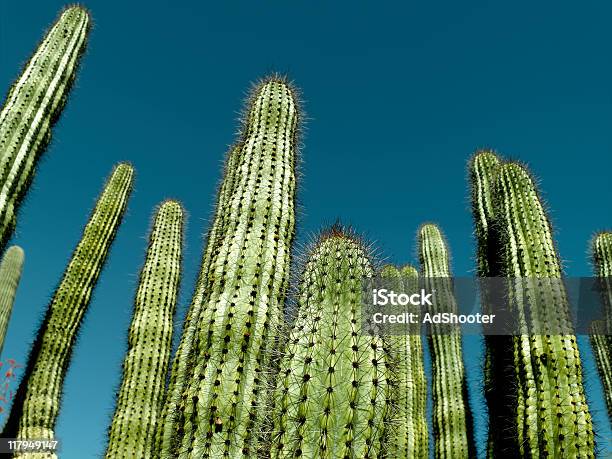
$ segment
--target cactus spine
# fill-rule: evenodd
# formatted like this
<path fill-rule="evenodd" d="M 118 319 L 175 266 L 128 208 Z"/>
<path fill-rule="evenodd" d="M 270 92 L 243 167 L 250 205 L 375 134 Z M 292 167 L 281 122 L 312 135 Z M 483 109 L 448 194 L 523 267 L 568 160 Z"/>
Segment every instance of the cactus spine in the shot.
<path fill-rule="evenodd" d="M 0 264 L 0 353 L 2 349 L 8 325 L 12 311 L 15 296 L 21 275 L 24 259 L 24 252 L 22 248 L 18 246 L 11 246 L 5 253 Z"/>
<path fill-rule="evenodd" d="M 270 334 L 275 333 L 282 318 L 284 300 L 289 276 L 290 250 L 294 234 L 295 166 L 296 136 L 298 116 L 296 99 L 291 88 L 283 80 L 272 78 L 257 86 L 250 105 L 232 179 L 233 188 L 221 211 L 225 223 L 208 259 L 206 250 L 203 262 L 211 266 L 201 270 L 202 293 L 199 312 L 190 316 L 189 326 L 195 327 L 189 358 L 183 366 L 187 374 L 175 378 L 184 382 L 179 405 L 167 413 L 162 441 L 161 457 L 228 457 L 249 456 L 260 395 L 266 376 L 262 370 L 269 353 Z"/>
<path fill-rule="evenodd" d="M 602 384 L 609 418 L 612 423 L 612 232 L 602 232 L 597 235 L 592 243 L 593 260 L 596 274 L 599 278 L 603 304 L 604 319 L 593 323 L 590 338 L 598 370 Z"/>
<path fill-rule="evenodd" d="M 467 388 L 462 353 L 461 335 L 458 329 L 454 327 L 444 330 L 433 324 L 429 336 L 429 346 L 432 359 L 432 368 L 433 428 L 435 443 L 435 458 L 461 458 L 476 457 L 472 434 L 472 420 L 467 395 Z M 425 224 L 419 230 L 419 251 L 422 270 L 428 291 L 436 291 L 436 312 L 456 312 L 456 305 L 449 278 L 450 274 L 448 250 L 441 232 L 435 225 Z"/>
<path fill-rule="evenodd" d="M 57 120 L 64 105 L 78 66 L 79 58 L 84 50 L 90 25 L 89 14 L 81 6 L 71 6 L 63 11 L 25 67 L 22 74 L 9 91 L 0 115 L 0 251 L 4 248 L 14 229 L 19 205 L 26 193 L 34 174 L 34 169 L 37 161 L 49 142 L 52 124 Z"/>
<path fill-rule="evenodd" d="M 109 430 L 109 441 L 105 458 L 151 457 L 155 432 L 161 410 L 162 398 L 171 348 L 174 315 L 180 279 L 182 243 L 183 210 L 178 202 L 170 200 L 163 203 L 157 212 L 150 237 L 145 264 L 142 269 L 134 306 L 134 313 L 128 336 L 128 349 L 123 365 L 123 377 L 113 420 Z"/>
<path fill-rule="evenodd" d="M 429 458 L 428 445 L 429 441 L 426 414 L 426 397 L 427 385 L 425 377 L 420 327 L 414 327 L 402 335 L 393 335 L 385 337 L 386 342 L 392 363 L 392 407 L 388 416 L 389 420 L 388 424 L 389 432 L 385 440 L 385 456 L 391 458 Z M 393 291 L 409 293 L 417 291 L 418 283 L 418 271 L 412 266 L 405 266 L 401 269 L 388 265 L 381 270 L 381 277 L 387 279 L 386 286 L 392 280 Z"/>
<path fill-rule="evenodd" d="M 584 393 L 580 358 L 575 335 L 538 335 L 538 324 L 557 325 L 560 330 L 569 328 L 569 321 L 566 295 L 561 280 L 561 270 L 551 234 L 551 229 L 534 184 L 526 170 L 516 163 L 505 163 L 499 167 L 495 182 L 494 201 L 496 238 L 499 242 L 501 276 L 516 279 L 509 291 L 510 305 L 517 312 L 520 334 L 514 337 L 514 349 L 505 349 L 514 356 L 516 391 L 516 411 L 510 413 L 516 424 L 514 437 L 515 445 L 513 453 L 525 457 L 594 457 L 594 445 L 592 423 Z M 500 379 L 503 375 L 496 375 L 496 383 L 510 389 L 513 385 Z M 536 288 L 530 288 L 529 282 L 516 282 L 522 280 L 538 279 Z M 527 283 L 529 304 L 523 304 L 525 283 Z"/>
<path fill-rule="evenodd" d="M 33 439 L 53 439 L 55 422 L 59 409 L 62 386 L 79 326 L 123 215 L 131 189 L 133 174 L 132 166 L 120 163 L 114 170 L 101 195 L 58 287 L 51 301 L 34 343 L 20 384 L 17 390 L 12 410 L 1 436 Z"/>
<path fill-rule="evenodd" d="M 388 394 L 388 369 L 381 338 L 362 333 L 362 299 L 363 277 L 373 275 L 368 253 L 359 241 L 334 227 L 322 235 L 310 254 L 300 284 L 297 317 L 292 327 L 281 364 L 274 401 L 271 458 L 381 458 L 381 445 Z"/>

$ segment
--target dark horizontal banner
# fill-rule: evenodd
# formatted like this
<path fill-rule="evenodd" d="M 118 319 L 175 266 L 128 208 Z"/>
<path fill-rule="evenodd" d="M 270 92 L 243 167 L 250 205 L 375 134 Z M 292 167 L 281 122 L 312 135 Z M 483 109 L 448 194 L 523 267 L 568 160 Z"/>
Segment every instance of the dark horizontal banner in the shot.
<path fill-rule="evenodd" d="M 474 278 L 466 277 L 436 278 L 397 277 L 393 278 L 376 277 L 364 279 L 362 324 L 364 333 L 382 335 L 425 334 L 448 334 L 455 333 L 485 335 L 523 335 L 612 334 L 612 278 L 581 277 L 575 278 Z"/>

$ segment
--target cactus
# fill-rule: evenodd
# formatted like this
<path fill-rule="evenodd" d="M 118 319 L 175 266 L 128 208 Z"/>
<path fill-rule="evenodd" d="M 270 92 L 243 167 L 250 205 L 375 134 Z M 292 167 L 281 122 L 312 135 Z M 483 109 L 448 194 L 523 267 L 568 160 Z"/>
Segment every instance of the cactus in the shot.
<path fill-rule="evenodd" d="M 254 441 L 253 427 L 257 421 L 258 405 L 267 375 L 263 371 L 270 352 L 271 335 L 276 333 L 283 314 L 283 305 L 289 276 L 290 252 L 294 231 L 296 139 L 298 116 L 297 102 L 293 91 L 287 83 L 277 78 L 270 78 L 257 86 L 248 111 L 239 150 L 235 154 L 235 171 L 226 175 L 226 180 L 233 180 L 231 191 L 217 213 L 223 221 L 212 246 L 205 251 L 200 279 L 187 324 L 196 330 L 183 334 L 183 340 L 192 337 L 193 343 L 184 346 L 181 367 L 184 373 L 174 377 L 182 387 L 178 405 L 168 407 L 161 441 L 160 457 L 229 457 L 250 456 Z M 175 388 L 169 387 L 168 402 L 173 405 Z M 200 308 L 194 313 L 194 305 Z"/>
<path fill-rule="evenodd" d="M 91 21 L 85 9 L 79 6 L 71 6 L 62 12 L 26 65 L 21 75 L 10 89 L 0 114 L 0 253 L 14 231 L 18 208 L 28 189 L 34 175 L 34 170 L 37 162 L 50 140 L 52 126 L 58 118 L 64 106 L 78 67 L 79 59 L 84 50 Z"/>
<path fill-rule="evenodd" d="M 11 246 L 6 252 L 0 264 L 0 353 L 2 349 L 8 324 L 12 311 L 15 295 L 19 282 L 21 276 L 24 259 L 24 252 L 22 248 L 18 246 Z"/>
<path fill-rule="evenodd" d="M 507 350 L 513 348 L 511 336 L 485 334 L 484 392 L 487 404 L 489 421 L 488 426 L 487 457 L 502 457 L 511 453 L 515 447 L 512 439 L 508 437 L 508 432 L 512 431 L 513 421 L 507 414 L 508 406 L 507 385 L 499 382 L 504 381 L 512 381 L 514 377 L 514 363 L 512 353 Z M 478 276 L 485 279 L 500 276 L 497 256 L 498 246 L 493 229 L 494 219 L 493 186 L 501 161 L 493 151 L 481 150 L 475 153 L 469 164 L 473 218 L 475 223 L 475 232 L 477 244 L 477 270 Z M 490 297 L 493 292 L 483 284 L 481 301 L 484 314 L 493 313 L 491 305 L 495 300 Z M 502 375 L 497 381 L 495 375 Z"/>
<path fill-rule="evenodd" d="M 213 253 L 218 249 L 227 225 L 228 216 L 224 212 L 230 204 L 240 157 L 240 151 L 243 146 L 239 144 L 232 146 L 226 157 L 223 178 L 218 192 L 216 206 L 212 224 L 208 233 L 205 250 L 195 287 L 195 291 L 183 325 L 182 334 L 172 365 L 168 390 L 165 396 L 161 418 L 166 422 L 160 422 L 157 429 L 155 439 L 156 445 L 154 450 L 161 453 L 163 442 L 172 442 L 177 420 L 178 410 L 182 394 L 188 382 L 187 377 L 193 358 L 192 350 L 201 309 Z"/>
<path fill-rule="evenodd" d="M 427 385 L 425 377 L 422 346 L 420 328 L 412 327 L 403 335 L 391 335 L 384 338 L 389 349 L 392 369 L 392 407 L 388 416 L 389 431 L 385 439 L 385 456 L 391 458 L 429 458 L 429 441 L 426 414 L 426 399 Z M 385 285 L 392 281 L 393 291 L 410 293 L 416 291 L 418 286 L 418 272 L 414 267 L 407 265 L 400 269 L 388 264 L 381 271 L 381 277 L 386 280 Z"/>
<path fill-rule="evenodd" d="M 567 334 L 537 334 L 543 324 L 562 330 L 569 330 L 570 324 L 566 294 L 561 279 L 561 268 L 551 235 L 551 228 L 532 179 L 524 168 L 514 163 L 505 163 L 499 167 L 494 184 L 494 230 L 499 252 L 500 275 L 513 279 L 508 290 L 509 306 L 516 314 L 520 333 L 513 337 L 513 348 L 499 351 L 514 355 L 515 383 L 501 379 L 507 374 L 495 375 L 495 382 L 506 388 L 508 395 L 506 399 L 514 400 L 516 407 L 508 413 L 516 424 L 510 433 L 515 447 L 509 452 L 525 457 L 594 457 L 594 444 L 592 423 L 583 388 L 581 363 L 575 336 Z M 524 303 L 523 298 L 529 299 L 529 304 Z M 529 280 L 538 279 L 537 283 Z"/>
<path fill-rule="evenodd" d="M 274 400 L 271 458 L 376 458 L 382 455 L 382 437 L 388 397 L 388 375 L 387 360 L 381 338 L 362 333 L 362 293 L 364 276 L 371 277 L 372 269 L 367 251 L 358 239 L 336 226 L 323 233 L 310 253 L 303 273 L 298 295 L 297 318 L 292 326 L 280 368 Z"/>
<path fill-rule="evenodd" d="M 602 385 L 609 419 L 612 423 L 612 232 L 600 232 L 594 239 L 592 244 L 593 262 L 596 273 L 600 281 L 600 288 L 602 296 L 604 321 L 595 321 L 592 325 L 590 339 Z"/>
<path fill-rule="evenodd" d="M 460 331 L 455 327 L 443 330 L 439 325 L 431 324 L 429 339 L 429 345 L 432 361 L 433 413 L 434 451 L 437 458 L 461 458 L 476 457 L 472 431 L 472 419 L 468 401 Z M 435 312 L 456 312 L 456 305 L 449 278 L 450 273 L 448 249 L 440 230 L 434 224 L 424 224 L 419 231 L 419 252 L 423 275 L 428 291 L 435 291 Z"/>
<path fill-rule="evenodd" d="M 54 294 L 34 342 L 21 382 L 16 392 L 12 409 L 1 436 L 31 439 L 53 439 L 55 423 L 59 410 L 63 381 L 70 362 L 73 345 L 76 340 L 78 330 L 92 293 L 105 261 L 126 207 L 131 188 L 133 173 L 132 167 L 126 164 L 119 164 L 114 170 L 103 191 L 84 230 L 83 235 Z"/>
<path fill-rule="evenodd" d="M 183 209 L 177 201 L 168 200 L 160 206 L 154 221 L 145 263 L 142 269 L 134 306 L 134 313 L 128 337 L 128 348 L 123 367 L 123 376 L 114 416 L 110 427 L 106 458 L 152 457 L 153 441 L 161 410 L 162 397 L 171 348 L 173 319 L 180 279 L 182 243 Z"/>

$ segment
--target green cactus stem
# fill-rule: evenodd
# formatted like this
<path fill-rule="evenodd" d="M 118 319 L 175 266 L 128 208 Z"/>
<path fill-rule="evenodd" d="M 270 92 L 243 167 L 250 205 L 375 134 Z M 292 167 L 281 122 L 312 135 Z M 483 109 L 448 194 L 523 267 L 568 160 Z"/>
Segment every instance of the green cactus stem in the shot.
<path fill-rule="evenodd" d="M 520 334 L 513 337 L 514 347 L 503 351 L 514 355 L 515 383 L 501 379 L 505 374 L 495 376 L 497 384 L 502 384 L 509 392 L 506 398 L 515 401 L 516 409 L 509 413 L 516 425 L 511 434 L 516 444 L 511 453 L 526 457 L 594 457 L 593 427 L 583 388 L 581 363 L 575 335 L 541 334 L 542 324 L 562 330 L 571 328 L 566 293 L 561 280 L 562 275 L 559 260 L 554 245 L 551 228 L 532 179 L 523 167 L 515 163 L 505 163 L 498 168 L 494 188 L 495 230 L 502 276 L 511 279 L 509 283 L 509 307 L 516 312 Z"/>
<path fill-rule="evenodd" d="M 297 317 L 291 329 L 281 365 L 274 396 L 275 406 L 273 413 L 274 428 L 272 433 L 271 458 L 377 458 L 382 456 L 382 440 L 389 391 L 387 357 L 381 338 L 362 332 L 362 300 L 363 278 L 372 276 L 372 269 L 367 250 L 359 240 L 336 226 L 321 235 L 309 255 L 299 288 Z"/>
<path fill-rule="evenodd" d="M 429 345 L 432 361 L 432 383 L 434 450 L 435 458 L 468 458 L 475 457 L 475 448 L 473 438 L 472 418 L 467 395 L 467 386 L 462 354 L 462 347 L 460 331 L 454 327 L 442 330 L 438 325 L 432 323 L 429 335 Z M 422 271 L 428 291 L 435 291 L 435 301 L 434 312 L 456 312 L 456 304 L 449 278 L 450 273 L 448 249 L 440 230 L 434 224 L 424 224 L 419 231 L 419 251 Z"/>
<path fill-rule="evenodd" d="M 420 329 L 415 326 L 408 330 L 402 335 L 392 335 L 384 337 L 390 354 L 391 366 L 394 370 L 390 379 L 391 383 L 391 406 L 389 410 L 387 423 L 389 432 L 385 439 L 385 456 L 391 458 L 429 458 L 429 442 L 426 413 L 426 397 L 427 385 L 425 377 Z M 381 271 L 381 276 L 385 281 L 385 285 L 393 287 L 393 291 L 399 293 L 407 293 L 416 292 L 418 287 L 418 271 L 414 267 L 407 265 L 400 269 L 388 264 Z"/>
<path fill-rule="evenodd" d="M 63 384 L 80 324 L 88 306 L 93 289 L 98 279 L 126 207 L 133 179 L 133 168 L 126 164 L 119 164 L 114 170 L 103 191 L 84 230 L 82 238 L 75 250 L 59 285 L 55 292 L 34 342 L 22 379 L 16 393 L 12 409 L 1 437 L 32 439 L 53 439 L 55 422 L 59 411 Z"/>
<path fill-rule="evenodd" d="M 171 350 L 174 312 L 179 288 L 182 246 L 183 209 L 177 201 L 167 200 L 160 206 L 154 221 L 145 263 L 140 274 L 140 280 L 134 303 L 134 313 L 128 336 L 128 348 L 123 365 L 123 376 L 114 416 L 109 431 L 109 438 L 106 459 L 116 458 L 152 457 L 155 431 L 161 411 L 162 397 Z"/>
<path fill-rule="evenodd" d="M 609 418 L 612 423 L 612 232 L 601 232 L 595 236 L 592 244 L 593 262 L 596 274 L 599 279 L 603 305 L 603 321 L 597 321 L 592 324 L 590 339 L 602 384 Z"/>
<path fill-rule="evenodd" d="M 48 144 L 51 136 L 51 127 L 59 117 L 64 106 L 78 67 L 79 59 L 85 48 L 91 21 L 86 10 L 79 6 L 70 6 L 62 12 L 26 65 L 22 73 L 9 91 L 0 114 L 0 253 L 14 232 L 18 208 L 28 189 L 34 175 L 36 163 Z"/>
<path fill-rule="evenodd" d="M 514 366 L 513 353 L 507 350 L 513 348 L 511 336 L 485 334 L 484 339 L 485 345 L 484 390 L 487 404 L 489 420 L 488 426 L 487 457 L 502 457 L 509 454 L 515 448 L 514 439 L 507 433 L 512 431 L 515 421 L 508 414 L 508 407 L 507 385 L 501 382 L 514 380 Z M 478 276 L 485 279 L 501 275 L 498 258 L 498 246 L 493 229 L 494 219 L 493 185 L 502 160 L 491 150 L 480 150 L 475 153 L 469 164 L 472 207 L 477 245 L 477 270 Z M 483 313 L 488 314 L 493 313 L 491 305 L 495 299 L 488 297 L 493 293 L 487 288 L 482 288 L 481 301 Z"/>
<path fill-rule="evenodd" d="M 183 325 L 182 333 L 178 348 L 173 359 L 168 390 L 165 396 L 161 418 L 165 421 L 159 423 L 156 435 L 156 452 L 161 452 L 163 442 L 170 444 L 173 440 L 174 430 L 177 426 L 179 409 L 182 394 L 188 382 L 187 378 L 193 364 L 193 346 L 203 304 L 202 304 L 208 279 L 212 256 L 219 247 L 226 228 L 229 215 L 225 211 L 230 204 L 230 200 L 234 187 L 242 145 L 239 144 L 231 147 L 226 157 L 223 178 L 218 191 L 216 205 L 212 223 L 207 236 L 205 249 L 192 300 Z M 162 457 L 169 457 L 167 451 Z"/>
<path fill-rule="evenodd" d="M 283 307 L 289 277 L 290 251 L 295 227 L 295 170 L 297 141 L 298 105 L 292 88 L 280 78 L 270 78 L 257 86 L 250 102 L 239 150 L 235 154 L 235 171 L 225 177 L 234 183 L 218 214 L 223 216 L 222 230 L 211 248 L 206 250 L 204 258 L 200 276 L 202 299 L 194 299 L 195 304 L 199 303 L 199 311 L 190 313 L 188 327 L 195 327 L 193 333 L 184 333 L 183 339 L 193 338 L 193 342 L 186 346 L 181 357 L 187 359 L 181 366 L 185 372 L 174 379 L 182 385 L 178 406 L 170 406 L 166 417 L 160 454 L 162 458 L 208 458 L 250 456 L 259 404 L 268 375 L 263 371 L 270 352 L 271 337 L 276 333 L 283 316 Z M 175 388 L 170 387 L 169 403 L 174 403 Z"/>
<path fill-rule="evenodd" d="M 5 337 L 12 310 L 16 292 L 19 282 L 21 276 L 24 259 L 24 252 L 22 248 L 18 246 L 11 246 L 5 253 L 0 264 L 0 353 L 2 349 Z"/>

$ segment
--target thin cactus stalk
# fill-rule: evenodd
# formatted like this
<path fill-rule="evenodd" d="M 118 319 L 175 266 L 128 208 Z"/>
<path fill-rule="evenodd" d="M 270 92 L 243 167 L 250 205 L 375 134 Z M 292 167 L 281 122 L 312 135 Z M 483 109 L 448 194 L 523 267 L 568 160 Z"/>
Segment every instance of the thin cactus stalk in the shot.
<path fill-rule="evenodd" d="M 515 391 L 516 410 L 512 413 L 516 424 L 513 433 L 515 447 L 512 452 L 523 457 L 594 457 L 594 440 L 591 416 L 585 398 L 580 357 L 575 336 L 568 334 L 542 334 L 542 324 L 561 330 L 569 330 L 571 325 L 566 294 L 562 281 L 561 268 L 552 237 L 551 228 L 532 179 L 524 168 L 514 163 L 504 163 L 498 170 L 494 190 L 495 229 L 499 243 L 501 275 L 510 279 L 509 305 L 516 313 L 520 334 L 513 336 L 514 348 L 504 350 L 513 353 L 516 375 L 514 384 L 497 379 L 497 383 Z"/>
<path fill-rule="evenodd" d="M 487 404 L 489 421 L 488 425 L 487 458 L 502 457 L 511 453 L 515 447 L 514 440 L 508 433 L 512 431 L 514 420 L 508 415 L 509 401 L 506 382 L 514 380 L 514 368 L 513 353 L 507 350 L 513 348 L 511 336 L 485 334 L 484 392 Z M 485 279 L 500 276 L 498 261 L 498 246 L 493 229 L 494 219 L 493 187 L 497 172 L 501 164 L 500 158 L 490 150 L 480 150 L 475 153 L 469 165 L 472 205 L 472 212 L 475 224 L 475 233 L 477 244 L 477 270 L 478 276 Z M 491 305 L 495 299 L 488 297 L 493 293 L 483 287 L 481 301 L 483 313 L 488 314 L 493 313 Z"/>
<path fill-rule="evenodd" d="M 15 395 L 13 406 L 1 437 L 54 440 L 54 428 L 60 405 L 63 382 L 71 359 L 72 349 L 77 337 L 78 330 L 89 303 L 93 289 L 98 279 L 126 207 L 132 184 L 133 168 L 126 164 L 119 164 L 114 170 L 103 191 L 84 230 L 82 238 L 75 250 L 59 285 L 55 292 L 34 342 L 22 379 Z M 55 457 L 50 453 L 45 457 Z"/>
<path fill-rule="evenodd" d="M 272 77 L 258 86 L 251 101 L 236 161 L 232 190 L 220 212 L 225 222 L 208 260 L 205 253 L 204 262 L 211 266 L 201 268 L 202 294 L 198 313 L 190 316 L 190 326 L 195 327 L 191 349 L 183 366 L 185 374 L 175 378 L 183 383 L 180 402 L 167 413 L 161 447 L 161 457 L 206 458 L 250 456 L 261 391 L 266 385 L 264 367 L 270 352 L 271 335 L 276 333 L 283 316 L 283 306 L 289 277 L 290 251 L 295 227 L 295 161 L 298 108 L 292 89 L 282 80 Z"/>
<path fill-rule="evenodd" d="M 16 292 L 19 282 L 21 276 L 24 259 L 24 252 L 22 248 L 18 246 L 12 246 L 7 249 L 0 264 L 0 353 L 3 347 L 6 332 L 11 315 Z"/>
<path fill-rule="evenodd" d="M 471 411 L 469 407 L 465 371 L 463 360 L 460 330 L 455 327 L 441 329 L 437 324 L 431 324 L 431 330 L 429 334 L 429 345 L 432 361 L 432 384 L 434 452 L 436 458 L 464 458 L 475 457 L 475 451 Z M 435 299 L 434 312 L 456 312 L 456 304 L 449 278 L 451 276 L 447 246 L 440 230 L 434 224 L 425 224 L 419 230 L 419 251 L 422 271 L 428 291 L 435 291 Z"/>
<path fill-rule="evenodd" d="M 79 59 L 85 48 L 91 21 L 86 10 L 79 6 L 71 6 L 62 12 L 26 65 L 21 75 L 10 89 L 0 114 L 0 252 L 4 248 L 15 228 L 16 216 L 20 203 L 25 196 L 34 175 L 36 163 L 48 144 L 51 136 L 51 127 L 59 117 L 64 106 L 78 67 Z"/>
<path fill-rule="evenodd" d="M 612 423 L 612 232 L 602 232 L 597 234 L 592 243 L 593 261 L 595 272 L 599 279 L 603 306 L 603 321 L 595 321 L 592 325 L 590 339 L 602 385 L 609 419 Z"/>
<path fill-rule="evenodd" d="M 367 250 L 360 241 L 335 227 L 322 235 L 308 257 L 299 289 L 297 317 L 291 328 L 288 341 L 281 364 L 274 397 L 275 405 L 272 415 L 274 424 L 270 454 L 272 458 L 382 458 L 382 440 L 389 393 L 387 357 L 381 338 L 362 332 L 362 302 L 363 278 L 372 276 L 372 269 Z"/>
<path fill-rule="evenodd" d="M 181 338 L 173 360 L 168 388 L 163 405 L 161 417 L 164 421 L 159 423 L 156 433 L 156 440 L 155 452 L 162 453 L 162 443 L 170 444 L 173 440 L 174 431 L 177 427 L 179 408 L 183 392 L 188 382 L 188 376 L 194 364 L 193 346 L 203 304 L 203 300 L 209 275 L 208 271 L 211 267 L 211 260 L 215 252 L 219 247 L 226 228 L 229 215 L 224 212 L 229 205 L 234 186 L 240 157 L 241 145 L 239 144 L 231 147 L 226 157 L 223 178 L 218 192 L 216 205 L 212 223 L 206 239 L 206 244 L 200 269 L 191 303 L 184 321 Z M 169 457 L 167 451 L 161 456 L 165 458 Z"/>
<path fill-rule="evenodd" d="M 109 431 L 109 439 L 106 454 L 107 459 L 115 458 L 152 457 L 155 431 L 160 418 L 167 371 L 172 343 L 173 320 L 180 280 L 183 222 L 183 209 L 177 201 L 167 200 L 159 207 L 151 233 L 145 262 L 140 275 L 140 280 L 134 303 L 134 313 L 128 336 L 128 348 L 123 365 L 123 376 L 114 416 Z"/>
<path fill-rule="evenodd" d="M 385 439 L 385 456 L 389 458 L 429 458 L 429 442 L 426 413 L 426 397 L 427 385 L 425 377 L 420 327 L 414 326 L 403 335 L 392 335 L 384 337 L 389 353 L 393 370 L 391 378 L 391 406 L 389 410 L 387 426 L 389 431 Z M 414 267 L 407 265 L 400 269 L 388 264 L 381 271 L 381 276 L 385 281 L 385 285 L 393 286 L 393 291 L 408 293 L 416 292 L 418 287 L 418 271 Z"/>

